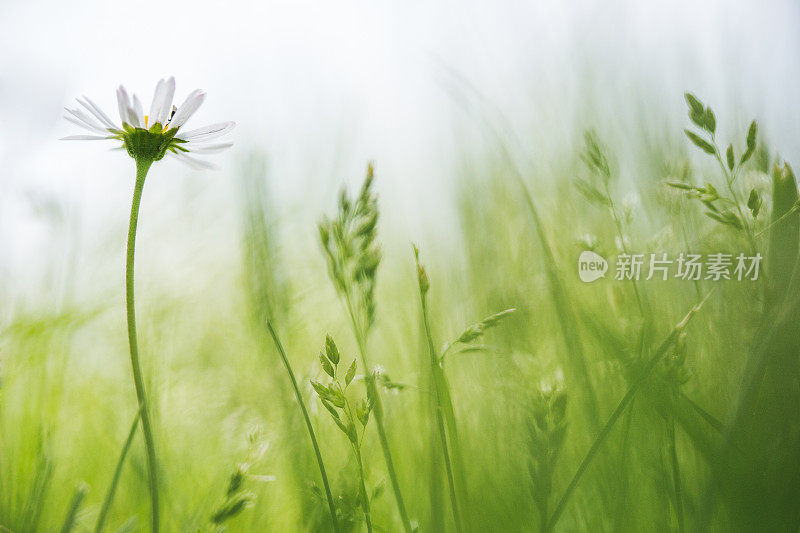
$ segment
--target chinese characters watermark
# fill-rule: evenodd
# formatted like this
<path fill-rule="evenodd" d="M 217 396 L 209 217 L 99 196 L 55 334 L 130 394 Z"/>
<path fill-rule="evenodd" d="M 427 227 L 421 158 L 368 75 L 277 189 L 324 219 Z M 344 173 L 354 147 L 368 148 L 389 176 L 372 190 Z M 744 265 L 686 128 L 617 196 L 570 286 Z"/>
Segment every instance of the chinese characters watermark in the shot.
<path fill-rule="evenodd" d="M 692 253 L 681 253 L 676 257 L 671 257 L 666 253 L 633 254 L 622 253 L 617 255 L 614 267 L 614 279 L 618 281 L 660 280 L 665 281 L 672 279 L 691 281 L 707 280 L 712 281 L 730 280 L 743 281 L 755 281 L 759 278 L 762 256 L 759 252 L 754 255 L 723 253 L 698 254 Z M 609 263 L 600 255 L 590 251 L 585 251 L 580 256 L 578 262 L 579 278 L 585 282 L 590 282 L 605 276 Z"/>

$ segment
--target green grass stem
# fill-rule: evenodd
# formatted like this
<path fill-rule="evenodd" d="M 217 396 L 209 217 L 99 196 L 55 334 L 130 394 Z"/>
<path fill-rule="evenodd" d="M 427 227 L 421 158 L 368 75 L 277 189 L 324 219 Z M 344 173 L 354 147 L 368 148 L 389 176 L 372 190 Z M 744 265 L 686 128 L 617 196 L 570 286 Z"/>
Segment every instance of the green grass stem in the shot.
<path fill-rule="evenodd" d="M 305 402 L 303 398 L 293 371 L 285 351 L 274 328 L 268 319 L 266 324 L 284 365 L 292 385 L 297 401 L 302 413 L 312 444 L 322 480 L 331 517 L 334 530 L 337 532 L 341 531 L 337 517 L 329 482 L 321 453 Z"/>

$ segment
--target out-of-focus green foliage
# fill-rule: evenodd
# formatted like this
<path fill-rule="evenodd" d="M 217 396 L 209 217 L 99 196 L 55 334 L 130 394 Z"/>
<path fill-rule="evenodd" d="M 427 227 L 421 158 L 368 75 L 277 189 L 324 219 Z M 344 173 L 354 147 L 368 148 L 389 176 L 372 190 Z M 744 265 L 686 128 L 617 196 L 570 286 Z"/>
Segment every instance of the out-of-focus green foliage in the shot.
<path fill-rule="evenodd" d="M 192 294 L 160 293 L 143 285 L 139 313 L 142 359 L 150 391 L 161 469 L 164 531 L 326 531 L 332 523 L 315 459 L 283 366 L 262 327 L 265 316 L 279 321 L 324 457 L 340 524 L 347 530 L 362 531 L 367 508 L 376 531 L 399 531 L 401 524 L 362 380 L 374 375 L 399 484 L 412 521 L 422 532 L 455 530 L 451 501 L 459 501 L 464 531 L 732 531 L 797 531 L 800 520 L 800 266 L 800 213 L 796 181 L 788 164 L 776 167 L 753 122 L 722 143 L 724 120 L 695 96 L 686 95 L 691 123 L 684 150 L 665 149 L 633 178 L 616 162 L 615 151 L 643 149 L 592 133 L 574 147 L 574 157 L 545 177 L 519 165 L 500 137 L 465 153 L 455 195 L 459 215 L 458 256 L 425 246 L 424 280 L 409 255 L 396 261 L 392 251 L 425 237 L 379 226 L 372 193 L 366 209 L 344 205 L 362 218 L 326 220 L 320 254 L 311 219 L 306 232 L 297 232 L 297 221 L 280 219 L 269 196 L 270 178 L 257 158 L 240 167 L 241 255 L 226 258 L 227 272 Z M 0 330 L 0 531 L 85 531 L 93 526 L 134 415 L 120 297 L 94 302 L 80 300 L 53 314 L 15 312 Z M 634 283 L 606 278 L 586 285 L 577 277 L 577 256 L 589 249 L 609 259 L 620 253 L 760 253 L 765 257 L 758 281 L 655 279 Z M 139 434 L 129 452 L 105 530 L 141 530 L 148 518 L 146 461 Z M 370 369 L 350 364 L 360 353 L 338 295 L 357 288 L 358 327 L 369 330 Z M 430 365 L 441 369 L 453 419 L 437 434 Z M 448 492 L 440 440 L 452 451 L 457 428 L 459 464 L 454 464 L 454 489 Z M 451 340 L 430 351 L 419 305 L 422 289 L 434 339 Z M 350 235 L 370 235 L 362 254 L 342 247 Z M 538 220 L 533 219 L 520 179 L 535 201 Z M 569 347 L 580 347 L 586 371 L 578 367 Z M 688 323 L 681 322 L 692 308 L 710 294 Z M 325 271 L 347 282 L 333 287 Z M 377 278 L 378 245 L 385 251 Z M 380 161 L 373 186 L 380 191 Z"/>

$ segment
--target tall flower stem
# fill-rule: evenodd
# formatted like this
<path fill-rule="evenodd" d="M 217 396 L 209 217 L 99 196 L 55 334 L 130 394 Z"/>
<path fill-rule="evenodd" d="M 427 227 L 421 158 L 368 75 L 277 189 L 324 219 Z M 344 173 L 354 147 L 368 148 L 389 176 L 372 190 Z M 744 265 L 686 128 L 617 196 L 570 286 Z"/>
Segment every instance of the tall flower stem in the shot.
<path fill-rule="evenodd" d="M 362 365 L 365 372 L 365 377 L 368 393 L 373 402 L 373 413 L 380 442 L 390 480 L 404 530 L 408 533 L 412 531 L 411 525 L 403 499 L 390 448 L 387 434 L 385 430 L 382 405 L 378 389 L 368 361 L 366 350 L 366 335 L 359 325 L 350 296 L 346 294 L 345 302 L 351 321 L 358 346 Z"/>
<path fill-rule="evenodd" d="M 340 529 L 333 500 L 333 498 L 320 449 L 316 437 L 311 420 L 296 379 L 283 346 L 278 337 L 269 319 L 266 323 L 267 327 L 289 376 L 294 392 L 306 424 L 318 464 L 330 512 L 333 526 L 335 532 L 339 533 Z"/>
<path fill-rule="evenodd" d="M 141 366 L 139 359 L 135 316 L 134 293 L 134 267 L 135 245 L 139 208 L 144 184 L 147 173 L 153 162 L 153 159 L 136 158 L 137 172 L 131 210 L 127 244 L 126 261 L 126 299 L 127 321 L 130 354 L 134 383 L 139 404 L 141 408 L 140 414 L 146 450 L 152 511 L 152 532 L 159 532 L 159 517 L 158 472 L 153 431 L 150 416 L 150 411 Z"/>

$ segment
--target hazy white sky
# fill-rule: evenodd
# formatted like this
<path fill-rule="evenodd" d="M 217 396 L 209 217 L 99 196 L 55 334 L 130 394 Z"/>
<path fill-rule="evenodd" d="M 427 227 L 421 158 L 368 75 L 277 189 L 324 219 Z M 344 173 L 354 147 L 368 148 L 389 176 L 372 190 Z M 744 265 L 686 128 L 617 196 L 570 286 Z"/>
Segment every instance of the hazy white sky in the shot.
<path fill-rule="evenodd" d="M 522 137 L 535 132 L 543 139 L 533 157 L 546 160 L 552 146 L 574 128 L 577 110 L 596 109 L 597 116 L 631 118 L 625 103 L 633 100 L 656 106 L 644 118 L 683 117 L 682 91 L 691 88 L 741 122 L 755 115 L 777 149 L 786 157 L 800 156 L 800 100 L 795 96 L 800 85 L 800 10 L 792 1 L 713 2 L 675 1 L 565 1 L 523 2 L 515 0 L 374 1 L 143 1 L 132 3 L 87 0 L 3 2 L 0 10 L 0 288 L 16 285 L 47 261 L 54 235 L 36 214 L 35 206 L 54 198 L 80 213 L 82 225 L 103 224 L 124 227 L 132 182 L 132 162 L 101 143 L 66 143 L 56 139 L 77 131 L 62 118 L 62 107 L 84 93 L 115 115 L 114 88 L 122 82 L 148 103 L 158 77 L 176 75 L 178 100 L 197 87 L 208 91 L 208 100 L 188 125 L 237 120 L 233 149 L 216 160 L 223 172 L 193 172 L 172 161 L 154 168 L 145 194 L 146 209 L 159 210 L 193 194 L 231 196 L 230 174 L 249 150 L 257 148 L 266 152 L 273 186 L 288 206 L 308 205 L 313 212 L 327 205 L 343 180 L 359 180 L 367 160 L 375 159 L 388 218 L 406 222 L 410 233 L 420 228 L 416 220 L 436 220 L 435 211 L 447 201 L 456 146 L 472 135 L 462 127 L 469 122 L 446 90 L 447 69 L 460 73 L 507 116 Z M 212 215 L 219 225 L 233 222 L 223 210 Z M 177 220 L 164 214 L 164 224 Z"/>

